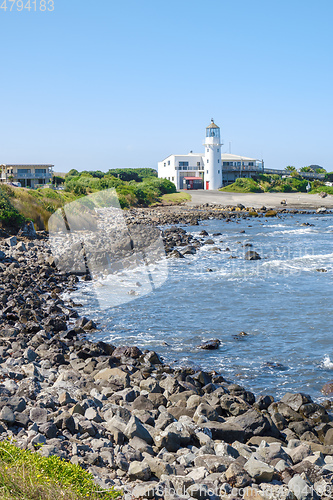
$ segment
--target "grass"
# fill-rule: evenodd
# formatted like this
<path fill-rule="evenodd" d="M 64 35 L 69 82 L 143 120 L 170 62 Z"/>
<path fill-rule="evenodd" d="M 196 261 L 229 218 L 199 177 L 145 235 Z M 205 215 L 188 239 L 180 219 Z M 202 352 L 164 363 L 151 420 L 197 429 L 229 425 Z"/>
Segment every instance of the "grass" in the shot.
<path fill-rule="evenodd" d="M 319 187 L 312 189 L 308 192 L 311 194 L 317 194 L 321 192 L 325 192 L 328 194 L 333 195 L 333 187 L 331 186 L 319 186 Z"/>
<path fill-rule="evenodd" d="M 39 189 L 35 190 L 22 188 L 14 188 L 7 185 L 2 185 L 1 190 L 9 200 L 12 206 L 16 210 L 28 220 L 33 220 L 38 230 L 42 230 L 47 228 L 48 221 L 50 217 L 55 211 L 66 203 L 70 202 L 77 198 L 74 194 L 63 191 L 55 191 L 52 189 Z"/>
<path fill-rule="evenodd" d="M 178 205 L 191 200 L 192 198 L 190 194 L 185 192 L 179 192 L 175 193 L 171 193 L 162 195 L 159 202 L 165 205 Z"/>
<path fill-rule="evenodd" d="M 228 192 L 245 193 L 258 192 L 263 192 L 263 191 L 260 187 L 257 182 L 250 178 L 238 178 L 234 183 L 224 187 L 219 190 L 219 191 Z"/>
<path fill-rule="evenodd" d="M 91 475 L 79 466 L 63 460 L 56 456 L 44 457 L 29 450 L 22 450 L 10 442 L 6 441 L 0 443 L 0 499 L 5 500 L 88 500 L 113 500 L 122 494 L 113 490 L 100 490 L 94 482 Z"/>

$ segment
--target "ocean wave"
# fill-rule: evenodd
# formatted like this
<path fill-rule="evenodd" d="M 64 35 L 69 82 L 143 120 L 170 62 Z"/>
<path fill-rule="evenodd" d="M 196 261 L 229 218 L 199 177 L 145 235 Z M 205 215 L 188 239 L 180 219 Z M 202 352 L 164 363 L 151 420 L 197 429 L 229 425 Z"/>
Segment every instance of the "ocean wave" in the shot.
<path fill-rule="evenodd" d="M 321 363 L 321 365 L 323 368 L 332 370 L 333 368 L 333 363 L 330 359 L 330 356 L 326 354 L 323 359 Z"/>

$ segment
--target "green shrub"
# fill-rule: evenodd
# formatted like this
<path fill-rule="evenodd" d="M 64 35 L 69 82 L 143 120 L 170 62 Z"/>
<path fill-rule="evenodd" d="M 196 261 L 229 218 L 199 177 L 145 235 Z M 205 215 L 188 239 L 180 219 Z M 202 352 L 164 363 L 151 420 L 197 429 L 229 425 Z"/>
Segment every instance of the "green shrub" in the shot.
<path fill-rule="evenodd" d="M 262 190 L 258 183 L 256 182 L 251 178 L 238 178 L 234 183 L 220 189 L 220 191 L 233 192 L 241 192 L 245 193 L 252 192 L 262 192 Z"/>
<path fill-rule="evenodd" d="M 5 191 L 0 187 L 0 221 L 2 225 L 8 227 L 12 227 L 15 229 L 21 226 L 26 220 L 24 216 L 14 207 Z"/>
<path fill-rule="evenodd" d="M 310 194 L 317 194 L 321 192 L 325 192 L 328 194 L 333 195 L 333 187 L 324 185 L 324 186 L 317 187 L 309 191 Z"/>

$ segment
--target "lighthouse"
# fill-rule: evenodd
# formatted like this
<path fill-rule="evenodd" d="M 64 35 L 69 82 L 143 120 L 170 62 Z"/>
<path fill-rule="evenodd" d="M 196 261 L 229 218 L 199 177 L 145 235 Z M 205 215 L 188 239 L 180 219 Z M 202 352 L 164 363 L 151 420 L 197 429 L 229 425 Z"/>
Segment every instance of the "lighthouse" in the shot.
<path fill-rule="evenodd" d="M 205 182 L 204 189 L 209 190 L 219 189 L 222 185 L 222 172 L 221 155 L 221 151 L 220 128 L 215 124 L 213 119 L 211 119 L 211 123 L 206 129 L 206 135 L 204 145 L 205 149 L 204 164 L 205 171 L 204 172 L 204 178 Z"/>

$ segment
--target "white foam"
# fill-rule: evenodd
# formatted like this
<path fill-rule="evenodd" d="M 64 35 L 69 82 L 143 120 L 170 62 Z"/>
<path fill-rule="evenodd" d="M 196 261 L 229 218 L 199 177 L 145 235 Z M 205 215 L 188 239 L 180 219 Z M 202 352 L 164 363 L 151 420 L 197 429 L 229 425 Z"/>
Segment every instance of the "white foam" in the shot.
<path fill-rule="evenodd" d="M 325 355 L 325 356 L 321 364 L 322 367 L 328 369 L 332 370 L 333 368 L 333 363 L 330 359 L 329 355 Z"/>

